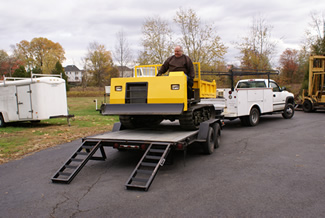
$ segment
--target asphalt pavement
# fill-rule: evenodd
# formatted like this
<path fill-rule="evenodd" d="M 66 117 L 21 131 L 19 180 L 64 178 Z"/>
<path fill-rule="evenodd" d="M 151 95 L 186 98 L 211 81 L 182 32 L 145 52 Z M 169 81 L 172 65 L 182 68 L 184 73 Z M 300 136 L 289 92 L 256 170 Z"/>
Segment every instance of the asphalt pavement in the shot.
<path fill-rule="evenodd" d="M 70 184 L 55 184 L 51 182 L 51 177 L 80 145 L 81 139 L 32 154 L 21 159 L 0 165 L 0 218 L 21 217 L 207 217 L 325 217 L 325 112 L 307 113 L 297 111 L 292 119 L 286 120 L 280 115 L 270 115 L 261 117 L 259 125 L 255 127 L 242 127 L 239 120 L 227 121 L 222 133 L 221 145 L 212 155 L 204 155 L 197 145 L 190 147 L 185 158 L 182 152 L 175 153 L 173 165 L 164 165 L 158 173 L 148 192 L 126 190 L 124 185 L 141 157 L 141 152 L 120 152 L 111 148 L 105 148 L 107 161 L 90 161 Z"/>

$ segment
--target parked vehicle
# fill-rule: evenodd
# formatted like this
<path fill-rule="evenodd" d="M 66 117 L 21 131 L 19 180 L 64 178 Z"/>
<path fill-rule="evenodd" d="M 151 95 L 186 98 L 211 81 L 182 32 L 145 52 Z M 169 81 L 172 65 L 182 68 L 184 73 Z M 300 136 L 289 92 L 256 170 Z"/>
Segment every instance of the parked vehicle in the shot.
<path fill-rule="evenodd" d="M 0 127 L 3 127 L 7 122 L 28 121 L 38 121 L 52 118 L 65 117 L 69 118 L 74 115 L 68 115 L 67 98 L 66 93 L 65 80 L 54 75 L 32 74 L 30 78 L 26 78 L 4 77 L 4 79 L 0 81 Z"/>
<path fill-rule="evenodd" d="M 233 91 L 230 89 L 224 89 L 224 97 L 226 100 L 226 105 L 223 114 L 225 119 L 229 119 L 240 118 L 241 122 L 245 125 L 250 126 L 254 126 L 258 124 L 261 115 L 277 113 L 281 113 L 285 119 L 289 119 L 293 117 L 294 113 L 294 95 L 284 89 L 279 87 L 275 81 L 266 79 L 251 79 L 247 80 L 240 80 Z"/>
<path fill-rule="evenodd" d="M 226 89 L 218 90 L 217 91 L 219 98 L 202 100 L 202 103 L 208 103 L 213 104 L 216 108 L 220 109 L 221 106 L 224 110 L 222 114 L 225 119 L 233 120 L 239 118 L 244 126 L 253 126 L 258 125 L 261 115 L 280 113 L 286 119 L 291 119 L 294 115 L 294 95 L 291 93 L 285 90 L 285 87 L 281 88 L 279 86 L 275 81 L 269 78 L 270 74 L 275 74 L 270 71 L 268 72 L 256 72 L 234 71 L 230 70 L 229 74 L 223 73 L 230 76 L 233 83 L 235 75 L 244 76 L 251 75 L 268 75 L 268 79 L 251 79 L 239 80 L 236 85 Z"/>
<path fill-rule="evenodd" d="M 212 104 L 197 104 L 204 98 L 216 98 L 216 81 L 209 82 L 201 79 L 200 63 L 194 63 L 195 75 L 193 88 L 194 92 L 194 98 L 187 97 L 187 76 L 182 72 L 169 72 L 169 76 L 157 76 L 158 68 L 162 65 L 144 65 L 135 67 L 135 76 L 124 78 L 112 78 L 111 82 L 110 99 L 110 103 L 101 105 L 101 113 L 104 115 L 119 115 L 120 121 L 125 128 L 140 128 L 138 127 L 157 125 L 164 120 L 179 120 L 180 125 L 183 129 L 192 130 L 198 129 L 200 124 L 205 121 L 216 117 L 215 114 L 220 115 L 220 112 L 216 111 Z"/>
<path fill-rule="evenodd" d="M 319 55 L 317 56 L 310 56 L 309 61 L 309 83 L 308 90 L 304 90 L 303 95 L 303 110 L 306 112 L 310 112 L 315 111 L 318 109 L 325 109 L 325 56 L 321 56 Z"/>

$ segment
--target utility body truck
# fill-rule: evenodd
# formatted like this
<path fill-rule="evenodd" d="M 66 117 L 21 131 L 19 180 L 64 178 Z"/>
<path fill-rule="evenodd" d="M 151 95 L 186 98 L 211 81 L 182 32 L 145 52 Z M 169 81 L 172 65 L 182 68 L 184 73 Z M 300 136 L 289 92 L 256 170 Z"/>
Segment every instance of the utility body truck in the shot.
<path fill-rule="evenodd" d="M 119 115 L 120 122 L 115 124 L 112 131 L 101 135 L 84 138 L 81 145 L 54 175 L 51 181 L 57 183 L 70 183 L 72 180 L 89 160 L 106 160 L 105 147 L 112 147 L 119 150 L 141 150 L 145 152 L 124 186 L 128 189 L 148 190 L 159 169 L 165 162 L 172 151 L 178 150 L 186 152 L 188 146 L 195 143 L 199 145 L 206 154 L 212 154 L 215 148 L 219 147 L 223 121 L 220 115 L 221 111 L 217 112 L 212 104 L 197 104 L 204 98 L 216 98 L 216 83 L 201 80 L 200 63 L 195 63 L 196 69 L 196 77 L 194 81 L 194 99 L 187 99 L 187 78 L 183 72 L 171 72 L 166 76 L 156 76 L 160 65 L 152 65 L 136 66 L 134 78 L 115 78 L 111 79 L 110 103 L 101 105 L 101 114 L 106 115 Z M 98 150 L 99 156 L 93 156 Z"/>
<path fill-rule="evenodd" d="M 294 98 L 293 94 L 285 90 L 280 88 L 275 81 L 266 79 L 250 79 L 246 80 L 239 80 L 234 90 L 228 89 L 224 89 L 224 97 L 226 100 L 226 104 L 225 109 L 223 113 L 224 117 L 228 119 L 240 118 L 241 122 L 245 125 L 250 126 L 254 126 L 258 124 L 260 116 L 261 115 L 277 113 L 281 113 L 285 119 L 289 119 L 293 117 L 294 113 Z"/>
<path fill-rule="evenodd" d="M 0 127 L 5 126 L 5 123 L 23 121 L 38 121 L 52 118 L 65 117 L 70 118 L 68 117 L 74 116 L 68 114 L 65 80 L 54 75 L 32 74 L 30 78 L 3 77 L 5 78 L 0 81 Z"/>
<path fill-rule="evenodd" d="M 260 72 L 255 72 L 239 70 L 230 70 L 230 72 L 223 74 L 231 76 L 232 88 L 218 89 L 217 91 L 220 98 L 212 99 L 204 99 L 201 103 L 211 103 L 215 105 L 215 108 L 223 107 L 224 110 L 222 114 L 225 119 L 233 120 L 239 118 L 244 126 L 254 126 L 258 124 L 261 117 L 259 116 L 268 114 L 281 113 L 285 119 L 289 119 L 293 117 L 294 113 L 294 95 L 291 93 L 285 90 L 285 87 L 281 88 L 279 86 L 275 81 L 269 78 L 270 74 L 278 74 L 272 71 Z M 268 75 L 268 79 L 251 79 L 239 80 L 235 86 L 233 86 L 234 76 Z"/>

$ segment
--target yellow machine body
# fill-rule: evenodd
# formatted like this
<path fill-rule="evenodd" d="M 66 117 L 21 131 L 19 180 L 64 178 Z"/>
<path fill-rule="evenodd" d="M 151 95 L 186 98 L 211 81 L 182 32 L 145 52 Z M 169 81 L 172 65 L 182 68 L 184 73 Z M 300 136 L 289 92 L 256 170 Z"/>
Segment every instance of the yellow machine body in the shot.
<path fill-rule="evenodd" d="M 110 104 L 102 109 L 102 114 L 117 115 L 178 115 L 188 110 L 189 104 L 187 96 L 187 76 L 182 72 L 171 72 L 167 75 L 157 77 L 158 70 L 161 65 L 142 65 L 135 67 L 135 73 L 134 77 L 124 78 L 112 78 L 111 83 Z M 197 100 L 204 98 L 216 98 L 216 81 L 209 82 L 201 80 L 200 65 L 199 63 L 194 63 L 196 76 L 194 79 L 193 89 L 196 95 Z"/>
<path fill-rule="evenodd" d="M 325 107 L 325 56 L 318 55 L 316 56 L 310 56 L 309 61 L 309 83 L 308 90 L 304 90 L 303 95 L 303 107 L 304 111 L 308 112 L 313 111 L 319 108 L 320 107 Z"/>

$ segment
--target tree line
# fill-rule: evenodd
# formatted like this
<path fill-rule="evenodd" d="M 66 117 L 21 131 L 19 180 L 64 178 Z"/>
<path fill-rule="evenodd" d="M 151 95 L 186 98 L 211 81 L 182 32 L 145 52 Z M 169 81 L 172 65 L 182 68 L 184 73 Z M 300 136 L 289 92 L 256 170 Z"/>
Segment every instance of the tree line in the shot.
<path fill-rule="evenodd" d="M 179 9 L 172 21 L 177 27 L 177 32 L 173 32 L 168 20 L 164 20 L 158 16 L 145 18 L 142 28 L 142 38 L 141 43 L 142 49 L 134 59 L 123 29 L 116 34 L 117 43 L 114 50 L 110 51 L 103 45 L 96 42 L 89 43 L 87 52 L 83 58 L 84 69 L 83 86 L 104 86 L 110 84 L 110 78 L 120 76 L 113 60 L 122 68 L 121 76 L 123 76 L 123 67 L 132 63 L 141 64 L 161 64 L 173 53 L 173 49 L 176 44 L 182 45 L 185 53 L 195 62 L 200 62 L 203 71 L 226 71 L 226 64 L 224 58 L 228 48 L 219 36 L 214 23 L 203 23 L 193 9 Z M 62 45 L 40 36 L 29 41 L 23 40 L 12 47 L 12 55 L 8 55 L 4 50 L 0 50 L 0 77 L 7 76 L 29 77 L 31 73 L 41 73 L 45 74 L 62 73 L 66 78 L 62 64 L 65 59 L 65 52 Z M 315 12 L 311 13 L 312 24 L 306 34 L 306 39 L 299 50 L 287 48 L 281 55 L 278 68 L 281 72 L 280 79 L 282 83 L 303 83 L 308 71 L 308 58 L 310 54 L 325 55 L 324 18 Z M 264 17 L 254 17 L 247 35 L 241 37 L 234 45 L 239 51 L 239 56 L 240 68 L 258 70 L 267 70 L 272 68 L 272 59 L 275 54 L 277 42 L 272 39 L 271 34 L 273 28 Z M 304 86 L 308 85 L 305 81 Z"/>

